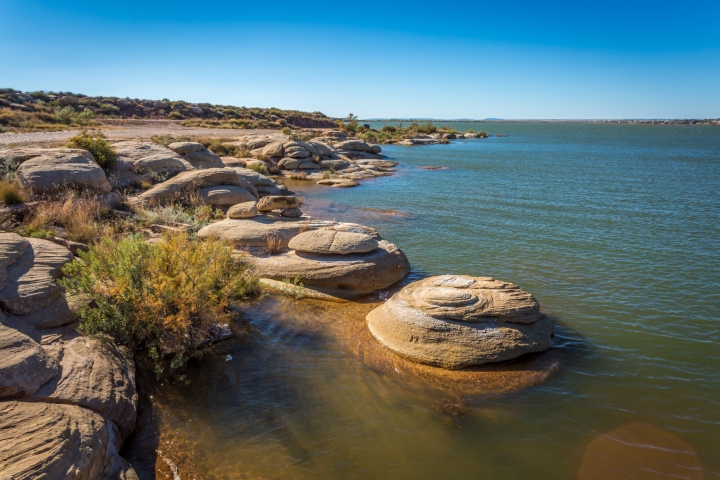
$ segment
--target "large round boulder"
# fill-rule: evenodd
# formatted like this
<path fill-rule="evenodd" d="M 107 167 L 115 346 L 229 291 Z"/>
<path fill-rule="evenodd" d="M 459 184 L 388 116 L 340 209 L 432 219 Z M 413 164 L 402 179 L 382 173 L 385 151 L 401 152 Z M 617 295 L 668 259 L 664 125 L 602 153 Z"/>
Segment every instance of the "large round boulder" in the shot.
<path fill-rule="evenodd" d="M 275 280 L 290 278 L 299 280 L 305 286 L 326 294 L 343 298 L 353 298 L 386 288 L 401 280 L 410 272 L 410 265 L 404 253 L 397 246 L 381 239 L 377 248 L 367 253 L 331 254 L 306 253 L 292 250 L 278 255 L 252 258 L 255 273 L 260 277 Z"/>
<path fill-rule="evenodd" d="M 343 254 L 368 253 L 378 248 L 378 243 L 372 236 L 362 233 L 339 231 L 327 229 L 321 229 L 301 233 L 290 240 L 288 247 L 298 252 L 325 254 Z"/>
<path fill-rule="evenodd" d="M 168 145 L 168 147 L 190 163 L 195 168 L 201 169 L 210 168 L 221 168 L 225 166 L 220 157 L 210 151 L 202 144 L 195 142 L 176 142 Z"/>
<path fill-rule="evenodd" d="M 370 312 L 367 317 L 368 330 L 379 342 L 399 355 L 416 362 L 451 369 L 509 360 L 527 353 L 544 351 L 550 347 L 553 333 L 553 323 L 546 317 L 540 315 L 538 303 L 533 296 L 513 284 L 485 277 L 443 275 L 428 278 L 408 285 L 382 305 Z"/>
<path fill-rule="evenodd" d="M 30 159 L 22 163 L 15 174 L 21 186 L 37 195 L 50 194 L 65 190 L 71 189 L 96 193 L 107 193 L 111 191 L 111 187 L 102 168 L 96 162 L 89 152 L 83 153 L 59 153 L 42 155 Z"/>

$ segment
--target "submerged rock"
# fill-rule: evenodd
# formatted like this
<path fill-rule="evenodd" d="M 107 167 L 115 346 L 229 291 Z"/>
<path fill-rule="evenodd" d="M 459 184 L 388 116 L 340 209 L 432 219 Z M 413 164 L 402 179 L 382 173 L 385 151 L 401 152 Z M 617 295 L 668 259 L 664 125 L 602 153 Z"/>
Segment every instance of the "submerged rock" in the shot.
<path fill-rule="evenodd" d="M 415 362 L 452 369 L 513 359 L 527 353 L 544 351 L 550 347 L 553 331 L 553 322 L 539 314 L 539 305 L 534 297 L 513 284 L 485 277 L 455 276 L 445 275 L 425 279 L 408 285 L 386 302 L 368 314 L 367 323 L 369 330 L 378 341 L 396 353 Z"/>

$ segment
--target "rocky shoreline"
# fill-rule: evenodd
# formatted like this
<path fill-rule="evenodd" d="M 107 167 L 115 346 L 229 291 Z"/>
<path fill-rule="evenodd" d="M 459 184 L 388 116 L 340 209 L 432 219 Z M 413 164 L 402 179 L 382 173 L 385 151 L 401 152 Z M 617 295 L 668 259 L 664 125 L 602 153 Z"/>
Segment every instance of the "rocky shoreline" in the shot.
<path fill-rule="evenodd" d="M 113 216 L 127 217 L 133 209 L 162 209 L 191 196 L 198 205 L 209 206 L 216 216 L 196 232 L 198 239 L 221 238 L 233 246 L 235 257 L 249 263 L 268 289 L 291 298 L 310 298 L 332 307 L 336 303 L 395 288 L 410 273 L 410 263 L 402 250 L 366 225 L 316 219 L 303 214 L 297 196 L 280 182 L 287 178 L 307 180 L 333 187 L 357 186 L 361 180 L 391 175 L 398 164 L 382 155 L 382 148 L 348 136 L 346 132 L 330 131 L 308 141 L 289 139 L 282 135 L 247 136 L 230 143 L 250 154 L 246 157 L 220 157 L 198 142 L 183 141 L 164 144 L 128 140 L 113 144 L 117 160 L 103 168 L 89 151 L 76 148 L 19 147 L 0 150 L 3 166 L 12 169 L 19 185 L 43 202 L 68 191 L 81 191 L 106 207 Z M 13 478 L 64 478 L 139 478 L 131 465 L 118 454 L 123 443 L 135 430 L 138 402 L 134 359 L 129 351 L 104 338 L 82 336 L 76 312 L 83 300 L 69 297 L 57 282 L 62 266 L 89 247 L 59 236 L 48 239 L 28 238 L 9 232 L 0 234 L 0 422 L 0 470 Z M 553 332 L 552 321 L 540 314 L 537 300 L 514 285 L 493 279 L 445 275 L 405 285 L 388 300 L 363 313 L 368 320 L 345 324 L 342 336 L 361 340 L 354 350 L 370 368 L 400 367 L 426 379 L 465 367 L 505 361 L 550 348 Z M 143 231 L 149 242 L 162 241 L 163 232 L 193 232 L 192 225 L 167 220 Z M 2 209 L 7 220 L 35 208 L 31 203 Z M 463 372 L 462 379 L 468 385 L 482 378 L 483 371 Z M 433 137 L 411 145 L 427 144 L 439 139 Z"/>

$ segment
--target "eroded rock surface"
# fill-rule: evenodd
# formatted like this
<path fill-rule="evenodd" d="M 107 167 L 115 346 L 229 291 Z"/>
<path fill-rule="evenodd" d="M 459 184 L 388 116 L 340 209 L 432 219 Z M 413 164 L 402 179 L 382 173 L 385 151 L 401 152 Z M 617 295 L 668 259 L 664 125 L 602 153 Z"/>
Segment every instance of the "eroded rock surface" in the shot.
<path fill-rule="evenodd" d="M 83 190 L 95 193 L 107 193 L 111 191 L 111 187 L 102 168 L 97 164 L 91 154 L 83 150 L 74 153 L 49 153 L 26 160 L 21 164 L 16 173 L 16 177 L 21 186 L 37 195 L 50 194 L 69 189 Z"/>
<path fill-rule="evenodd" d="M 278 280 L 289 278 L 297 279 L 305 285 L 324 293 L 344 298 L 352 298 L 370 293 L 387 287 L 399 281 L 409 273 L 410 265 L 404 253 L 397 246 L 381 239 L 377 248 L 367 253 L 329 254 L 306 253 L 291 251 L 268 257 L 252 258 L 252 263 L 258 276 Z"/>
<path fill-rule="evenodd" d="M 58 365 L 54 358 L 48 355 L 40 345 L 29 337 L 18 331 L 0 324 L 0 399 L 25 396 L 34 394 L 41 386 L 52 379 L 58 372 Z"/>
<path fill-rule="evenodd" d="M 362 233 L 336 231 L 328 229 L 320 229 L 301 233 L 290 240 L 288 247 L 298 252 L 325 254 L 342 254 L 365 253 L 370 252 L 378 248 L 378 243 L 372 236 Z"/>
<path fill-rule="evenodd" d="M 100 479 L 138 479 L 133 470 L 118 454 L 120 443 L 116 425 L 98 414 L 78 406 L 43 403 L 10 401 L 0 403 L 0 478 L 16 480 L 49 479 L 95 480 Z"/>
<path fill-rule="evenodd" d="M 368 329 L 378 341 L 398 354 L 415 362 L 452 369 L 513 359 L 527 353 L 544 351 L 550 347 L 553 331 L 552 321 L 540 315 L 539 305 L 533 296 L 513 284 L 486 277 L 454 276 L 446 275 L 427 278 L 409 285 L 367 315 Z"/>

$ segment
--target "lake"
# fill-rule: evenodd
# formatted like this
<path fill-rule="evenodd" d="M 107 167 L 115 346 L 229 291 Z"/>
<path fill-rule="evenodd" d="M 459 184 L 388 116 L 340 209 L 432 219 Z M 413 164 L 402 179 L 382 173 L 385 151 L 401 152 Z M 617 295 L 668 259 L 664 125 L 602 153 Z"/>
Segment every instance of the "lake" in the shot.
<path fill-rule="evenodd" d="M 443 392 L 369 369 L 324 328 L 339 317 L 362 323 L 362 306 L 293 307 L 291 301 L 251 308 L 246 314 L 255 329 L 249 338 L 237 340 L 193 369 L 189 387 L 164 387 L 155 397 L 161 428 L 161 449 L 170 450 L 205 478 L 518 479 L 613 478 L 598 471 L 598 458 L 619 466 L 616 478 L 640 456 L 645 470 L 635 478 L 720 478 L 720 172 L 720 128 L 696 126 L 642 126 L 603 124 L 477 123 L 455 125 L 460 131 L 469 128 L 507 136 L 452 141 L 449 145 L 384 147 L 383 153 L 400 162 L 397 175 L 367 181 L 355 189 L 298 188 L 305 200 L 303 210 L 311 214 L 369 225 L 405 251 L 413 268 L 413 278 L 447 273 L 494 277 L 515 283 L 533 294 L 558 325 L 554 348 L 563 360 L 544 382 L 513 394 L 470 396 L 464 416 L 450 417 L 435 407 Z M 422 166 L 443 166 L 445 170 L 423 170 Z"/>

